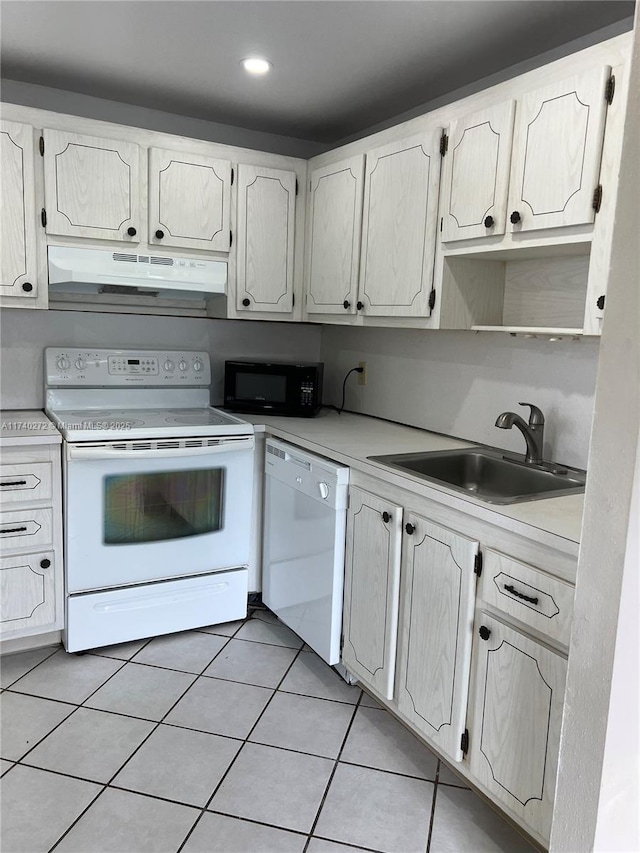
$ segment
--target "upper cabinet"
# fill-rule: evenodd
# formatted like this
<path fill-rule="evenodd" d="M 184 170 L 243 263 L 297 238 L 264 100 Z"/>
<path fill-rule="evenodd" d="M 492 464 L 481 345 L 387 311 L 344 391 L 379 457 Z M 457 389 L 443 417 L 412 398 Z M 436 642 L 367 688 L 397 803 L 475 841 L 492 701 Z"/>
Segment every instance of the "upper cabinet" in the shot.
<path fill-rule="evenodd" d="M 360 273 L 360 299 L 364 315 L 379 316 L 424 317 L 430 314 L 430 295 L 432 287 L 441 157 L 440 152 L 441 129 L 437 129 L 402 139 L 367 153 L 366 166 Z"/>
<path fill-rule="evenodd" d="M 310 175 L 305 275 L 306 293 L 306 309 L 309 314 L 330 313 L 355 314 L 357 309 L 359 260 L 362 216 L 362 194 L 365 157 L 361 154 L 328 166 L 313 170 Z"/>
<path fill-rule="evenodd" d="M 0 185 L 2 189 L 2 202 L 0 209 L 0 296 L 35 298 L 37 294 L 36 223 L 34 164 L 33 128 L 22 124 L 2 121 L 0 125 Z"/>
<path fill-rule="evenodd" d="M 236 311 L 241 312 L 257 311 L 281 314 L 291 312 L 293 307 L 293 274 L 296 176 L 294 172 L 240 164 L 238 171 L 236 286 Z"/>
<path fill-rule="evenodd" d="M 46 219 L 46 234 L 125 241 L 136 243 L 140 241 L 139 166 L 139 147 L 133 143 L 45 129 L 43 133 L 44 145 L 44 172 Z"/>
<path fill-rule="evenodd" d="M 210 251 L 228 252 L 230 247 L 230 193 L 232 169 L 229 161 L 152 147 L 149 152 L 149 243 L 170 247 L 187 248 Z"/>

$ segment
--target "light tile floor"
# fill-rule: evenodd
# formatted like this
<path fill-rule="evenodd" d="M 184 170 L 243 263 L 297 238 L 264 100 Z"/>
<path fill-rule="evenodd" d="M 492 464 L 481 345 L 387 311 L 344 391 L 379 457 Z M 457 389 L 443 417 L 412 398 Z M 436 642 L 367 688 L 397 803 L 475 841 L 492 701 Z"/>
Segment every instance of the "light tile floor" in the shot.
<path fill-rule="evenodd" d="M 246 853 L 345 853 L 361 850 L 379 853 L 533 853 L 533 848 L 373 699 L 342 680 L 268 611 L 256 610 L 249 620 L 96 650 L 80 657 L 55 648 L 13 655 L 2 660 L 1 823 L 0 849 L 5 853 Z"/>

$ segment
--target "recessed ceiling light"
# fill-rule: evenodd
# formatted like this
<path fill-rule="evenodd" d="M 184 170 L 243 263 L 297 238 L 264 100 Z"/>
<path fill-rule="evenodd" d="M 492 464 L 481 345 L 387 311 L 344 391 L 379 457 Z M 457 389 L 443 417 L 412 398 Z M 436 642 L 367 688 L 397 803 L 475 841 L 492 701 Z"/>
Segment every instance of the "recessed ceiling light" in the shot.
<path fill-rule="evenodd" d="M 250 57 L 242 60 L 242 65 L 248 73 L 257 76 L 262 76 L 271 70 L 272 64 L 268 61 L 264 59 L 256 57 Z"/>

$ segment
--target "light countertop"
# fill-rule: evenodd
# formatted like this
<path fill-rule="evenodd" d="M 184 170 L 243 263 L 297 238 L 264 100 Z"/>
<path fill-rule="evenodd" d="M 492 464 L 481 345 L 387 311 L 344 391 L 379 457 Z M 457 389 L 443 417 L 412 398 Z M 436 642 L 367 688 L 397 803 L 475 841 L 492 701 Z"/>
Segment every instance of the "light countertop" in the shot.
<path fill-rule="evenodd" d="M 61 435 L 55 426 L 41 410 L 3 410 L 0 414 L 0 446 L 5 447 L 39 444 L 60 444 L 62 440 Z"/>
<path fill-rule="evenodd" d="M 445 450 L 474 446 L 470 443 L 435 433 L 366 416 L 322 410 L 316 418 L 296 418 L 241 415 L 244 419 L 254 424 L 257 431 L 264 429 L 270 434 L 365 473 L 470 514 L 530 538 L 534 527 L 539 542 L 556 548 L 559 543 L 553 539 L 559 536 L 576 556 L 580 539 L 584 494 L 572 495 L 505 505 L 489 504 L 472 496 L 462 495 L 443 486 L 428 483 L 418 477 L 394 471 L 381 464 L 370 461 L 367 457 L 382 454 Z"/>

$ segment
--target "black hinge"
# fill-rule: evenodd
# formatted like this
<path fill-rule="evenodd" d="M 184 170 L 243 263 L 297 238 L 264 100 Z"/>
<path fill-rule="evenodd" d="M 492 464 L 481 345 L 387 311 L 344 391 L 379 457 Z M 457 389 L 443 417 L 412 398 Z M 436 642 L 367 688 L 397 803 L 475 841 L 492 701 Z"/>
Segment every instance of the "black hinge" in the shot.
<path fill-rule="evenodd" d="M 469 747 L 469 733 L 468 729 L 465 729 L 461 737 L 460 747 L 462 752 L 466 755 L 468 751 Z"/>
<path fill-rule="evenodd" d="M 344 647 L 344 634 L 341 634 L 340 639 L 340 650 L 342 653 L 342 651 Z"/>
<path fill-rule="evenodd" d="M 441 156 L 445 156 L 448 149 L 448 135 L 443 131 L 440 141 L 440 152 Z"/>
<path fill-rule="evenodd" d="M 594 191 L 592 203 L 592 206 L 596 213 L 600 211 L 602 200 L 603 193 L 603 189 L 601 184 L 599 184 Z"/>
<path fill-rule="evenodd" d="M 42 207 L 41 214 L 41 223 L 43 228 L 46 228 L 47 222 L 47 218 L 46 209 Z"/>
<path fill-rule="evenodd" d="M 45 148 L 44 136 L 40 136 L 39 141 L 39 151 L 41 156 L 44 156 Z"/>
<path fill-rule="evenodd" d="M 614 97 L 615 91 L 615 76 L 611 75 L 608 79 L 605 88 L 605 99 L 609 105 L 612 103 Z"/>
<path fill-rule="evenodd" d="M 443 217 L 441 217 L 440 224 L 440 232 L 444 231 L 443 230 Z"/>
<path fill-rule="evenodd" d="M 436 293 L 435 288 L 432 288 L 429 295 L 428 302 L 428 306 L 431 311 L 434 309 L 436 300 Z"/>
<path fill-rule="evenodd" d="M 233 239 L 233 235 L 231 229 L 230 232 L 229 246 L 231 249 Z"/>
<path fill-rule="evenodd" d="M 297 196 L 299 192 L 299 187 L 298 180 L 296 177 L 295 184 L 295 195 Z"/>
<path fill-rule="evenodd" d="M 230 184 L 232 186 L 234 182 L 234 168 L 232 167 L 231 169 Z"/>
<path fill-rule="evenodd" d="M 483 563 L 483 559 L 482 552 L 479 551 L 475 556 L 474 561 L 474 574 L 478 577 L 480 577 L 482 573 Z"/>
<path fill-rule="evenodd" d="M 296 306 L 295 305 L 295 293 L 293 293 L 292 296 L 292 307 Z"/>

